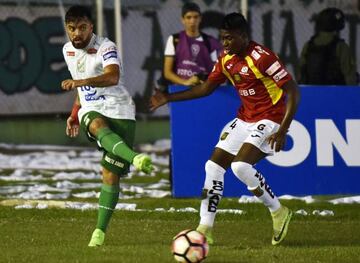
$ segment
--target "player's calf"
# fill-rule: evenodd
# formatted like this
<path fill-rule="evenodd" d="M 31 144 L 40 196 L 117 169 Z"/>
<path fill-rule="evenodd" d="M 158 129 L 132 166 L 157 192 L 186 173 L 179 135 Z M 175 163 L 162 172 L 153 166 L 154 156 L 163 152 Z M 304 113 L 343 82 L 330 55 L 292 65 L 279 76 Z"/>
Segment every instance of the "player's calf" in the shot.
<path fill-rule="evenodd" d="M 213 243 L 213 240 L 211 230 L 214 223 L 215 218 L 218 206 L 223 195 L 224 185 L 224 177 L 225 169 L 211 160 L 206 162 L 205 167 L 206 175 L 203 192 L 200 210 L 200 215 L 201 219 L 199 224 L 198 231 L 204 234 L 207 237 L 209 245 Z"/>

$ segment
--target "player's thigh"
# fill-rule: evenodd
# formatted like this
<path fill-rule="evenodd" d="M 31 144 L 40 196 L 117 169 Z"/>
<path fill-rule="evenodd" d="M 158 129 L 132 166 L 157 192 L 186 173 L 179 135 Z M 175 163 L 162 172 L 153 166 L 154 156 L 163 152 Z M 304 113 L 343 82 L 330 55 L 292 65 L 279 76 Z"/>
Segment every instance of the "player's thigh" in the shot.
<path fill-rule="evenodd" d="M 131 148 L 133 147 L 135 135 L 136 128 L 136 124 L 135 120 L 121 119 L 114 119 L 108 118 L 107 121 L 110 129 L 115 133 L 122 138 L 125 143 Z"/>
<path fill-rule="evenodd" d="M 102 120 L 100 121 L 104 124 L 107 124 L 107 119 L 109 119 L 100 113 L 95 111 L 90 111 L 86 113 L 85 113 L 81 120 L 80 126 L 82 130 L 86 133 L 87 136 L 90 141 L 96 141 L 96 137 L 90 132 L 90 125 L 96 120 Z"/>
<path fill-rule="evenodd" d="M 219 148 L 235 156 L 236 156 L 244 141 L 247 137 L 249 133 L 247 129 L 246 124 L 245 122 L 237 118 L 236 118 L 231 121 L 225 125 L 220 135 L 219 141 L 218 142 L 215 148 Z"/>
<path fill-rule="evenodd" d="M 260 149 L 253 145 L 249 143 L 243 143 L 237 155 L 233 160 L 234 162 L 238 162 L 239 161 L 248 163 L 253 165 L 255 164 L 262 159 L 268 155 L 260 150 Z"/>

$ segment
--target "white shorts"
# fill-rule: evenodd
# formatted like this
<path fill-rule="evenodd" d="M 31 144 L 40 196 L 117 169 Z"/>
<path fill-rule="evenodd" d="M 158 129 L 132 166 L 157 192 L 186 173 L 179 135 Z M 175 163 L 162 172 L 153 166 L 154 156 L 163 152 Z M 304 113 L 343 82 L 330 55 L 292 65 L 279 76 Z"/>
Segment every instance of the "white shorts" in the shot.
<path fill-rule="evenodd" d="M 237 118 L 226 124 L 222 131 L 218 142 L 216 147 L 220 148 L 234 155 L 237 155 L 243 143 L 249 143 L 253 145 L 268 155 L 272 155 L 274 151 L 270 146 L 266 140 L 270 135 L 276 132 L 279 128 L 279 124 L 267 119 L 261 120 L 255 123 L 249 123 Z"/>

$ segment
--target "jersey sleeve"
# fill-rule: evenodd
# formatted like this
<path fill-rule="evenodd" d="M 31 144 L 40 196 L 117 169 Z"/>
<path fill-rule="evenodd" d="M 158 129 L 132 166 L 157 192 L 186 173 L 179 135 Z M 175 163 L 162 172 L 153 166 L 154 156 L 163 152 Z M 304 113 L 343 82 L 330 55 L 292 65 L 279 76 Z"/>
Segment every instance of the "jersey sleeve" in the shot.
<path fill-rule="evenodd" d="M 173 42 L 173 37 L 171 34 L 168 38 L 165 49 L 164 54 L 166 56 L 175 56 L 175 48 Z"/>
<path fill-rule="evenodd" d="M 64 45 L 62 50 L 63 54 L 64 60 L 68 68 L 67 52 L 67 50 L 66 45 Z"/>
<path fill-rule="evenodd" d="M 222 68 L 221 61 L 222 57 L 220 57 L 216 62 L 211 73 L 209 74 L 208 79 L 209 80 L 212 82 L 219 84 L 220 84 L 226 81 L 227 78 L 225 74 L 223 73 Z"/>
<path fill-rule="evenodd" d="M 114 64 L 121 66 L 120 65 L 120 57 L 116 46 L 115 43 L 111 42 L 112 41 L 108 41 L 101 45 L 99 54 L 100 54 L 103 67 L 104 68 L 109 65 Z"/>
<path fill-rule="evenodd" d="M 257 50 L 258 53 L 261 53 L 260 59 L 258 60 L 258 64 L 257 66 L 262 74 L 267 77 L 271 78 L 277 85 L 278 87 L 282 87 L 285 83 L 292 79 L 292 77 L 283 64 L 279 59 L 271 50 L 267 49 L 268 50 L 263 50 L 263 53 L 261 50 Z"/>

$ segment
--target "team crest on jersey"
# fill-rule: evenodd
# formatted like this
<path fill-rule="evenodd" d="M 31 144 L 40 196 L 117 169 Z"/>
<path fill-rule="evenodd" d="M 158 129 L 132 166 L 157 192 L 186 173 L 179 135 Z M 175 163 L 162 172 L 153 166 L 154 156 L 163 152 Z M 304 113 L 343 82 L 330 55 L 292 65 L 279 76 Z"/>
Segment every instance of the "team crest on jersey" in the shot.
<path fill-rule="evenodd" d="M 249 75 L 248 70 L 249 68 L 247 66 L 243 66 L 240 71 L 239 73 L 242 75 Z"/>
<path fill-rule="evenodd" d="M 82 73 L 85 72 L 85 61 L 83 58 L 82 60 L 78 60 L 77 63 L 77 71 Z"/>
<path fill-rule="evenodd" d="M 75 56 L 75 52 L 73 51 L 67 51 L 66 54 L 68 56 Z"/>
<path fill-rule="evenodd" d="M 191 48 L 192 57 L 195 58 L 197 57 L 200 51 L 200 46 L 197 44 L 193 44 L 192 43 Z"/>
<path fill-rule="evenodd" d="M 225 132 L 221 135 L 220 140 L 225 140 L 229 134 L 228 132 Z"/>
<path fill-rule="evenodd" d="M 241 79 L 240 75 L 236 73 L 235 75 L 234 73 L 234 77 L 233 75 L 235 82 L 240 82 L 241 80 Z"/>

